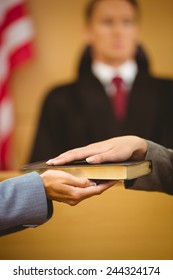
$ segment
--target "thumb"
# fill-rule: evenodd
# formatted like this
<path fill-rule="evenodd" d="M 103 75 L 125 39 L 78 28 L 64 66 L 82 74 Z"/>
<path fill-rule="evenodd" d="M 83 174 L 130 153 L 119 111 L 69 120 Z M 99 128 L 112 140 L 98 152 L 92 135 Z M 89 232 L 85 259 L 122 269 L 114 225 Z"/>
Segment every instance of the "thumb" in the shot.
<path fill-rule="evenodd" d="M 113 150 L 107 151 L 109 152 L 102 153 L 88 157 L 86 160 L 89 164 L 98 164 L 106 162 L 118 162 L 126 160 L 130 158 L 131 157 L 131 153 L 127 151 L 122 151 L 111 149 Z"/>
<path fill-rule="evenodd" d="M 101 153 L 103 154 L 99 154 L 86 158 L 86 161 L 90 164 L 97 164 L 105 162 L 110 161 L 110 157 L 108 153 Z"/>

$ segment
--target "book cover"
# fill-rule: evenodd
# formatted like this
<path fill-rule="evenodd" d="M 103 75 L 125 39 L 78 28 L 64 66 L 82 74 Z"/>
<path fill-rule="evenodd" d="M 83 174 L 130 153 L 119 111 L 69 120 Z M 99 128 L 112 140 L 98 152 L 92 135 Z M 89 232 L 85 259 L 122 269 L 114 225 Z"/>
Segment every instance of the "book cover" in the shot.
<path fill-rule="evenodd" d="M 90 164 L 85 161 L 77 161 L 73 162 L 63 165 L 48 165 L 45 161 L 33 163 L 24 166 L 21 170 L 26 172 L 35 171 L 42 173 L 43 172 L 50 169 L 55 170 L 64 171 L 78 177 L 86 177 L 90 179 L 103 180 L 125 180 L 137 178 L 144 175 L 151 173 L 152 167 L 152 162 L 149 160 L 145 160 L 143 161 L 131 161 L 115 163 Z"/>

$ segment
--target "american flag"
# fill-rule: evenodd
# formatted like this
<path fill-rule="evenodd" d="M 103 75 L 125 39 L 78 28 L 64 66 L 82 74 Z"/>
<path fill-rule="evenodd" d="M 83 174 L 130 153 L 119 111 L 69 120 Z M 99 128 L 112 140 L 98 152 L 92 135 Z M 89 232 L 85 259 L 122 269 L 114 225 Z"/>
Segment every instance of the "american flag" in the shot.
<path fill-rule="evenodd" d="M 0 170 L 7 170 L 11 168 L 12 159 L 10 155 L 11 148 L 10 145 L 10 140 L 12 133 L 14 129 L 14 125 L 13 104 L 12 97 L 9 91 L 9 87 L 10 77 L 14 68 L 27 59 L 32 56 L 32 51 L 33 29 L 31 20 L 27 13 L 26 8 L 26 4 L 24 0 L 0 0 Z"/>

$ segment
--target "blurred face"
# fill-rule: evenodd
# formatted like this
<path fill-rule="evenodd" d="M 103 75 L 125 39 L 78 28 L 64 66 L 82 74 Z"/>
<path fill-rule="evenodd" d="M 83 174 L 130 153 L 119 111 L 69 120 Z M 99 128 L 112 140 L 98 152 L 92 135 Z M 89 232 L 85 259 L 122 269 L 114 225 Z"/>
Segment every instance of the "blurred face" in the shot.
<path fill-rule="evenodd" d="M 116 66 L 124 62 L 129 59 L 133 58 L 135 53 L 138 41 L 138 35 L 137 16 L 135 8 L 129 3 L 125 0 L 102 0 L 98 2 L 94 8 L 91 18 L 87 25 L 87 39 L 89 44 L 92 48 L 93 55 L 93 59 L 98 60 L 104 63 Z"/>

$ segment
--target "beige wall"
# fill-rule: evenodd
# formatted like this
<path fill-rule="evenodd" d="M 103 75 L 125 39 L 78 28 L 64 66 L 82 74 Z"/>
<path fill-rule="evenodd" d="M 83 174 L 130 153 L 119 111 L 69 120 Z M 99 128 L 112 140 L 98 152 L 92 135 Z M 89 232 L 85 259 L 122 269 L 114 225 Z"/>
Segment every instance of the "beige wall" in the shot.
<path fill-rule="evenodd" d="M 126 191 L 122 188 L 113 188 L 102 195 L 84 202 L 73 208 L 67 205 L 55 204 L 54 216 L 48 223 L 36 229 L 32 229 L 0 239 L 0 259 L 6 259 L 173 259 L 173 198 L 164 194 L 149 194 L 144 192 Z M 50 0 L 28 0 L 28 6 L 33 18 L 36 34 L 35 44 L 36 54 L 34 59 L 18 69 L 13 76 L 11 87 L 15 102 L 16 118 L 15 139 L 14 144 L 16 152 L 16 168 L 24 163 L 29 153 L 41 103 L 48 89 L 53 85 L 71 79 L 75 76 L 75 67 L 78 56 L 83 44 L 82 32 L 83 28 L 82 11 L 87 0 Z M 172 32 L 173 22 L 173 0 L 167 0 L 140 0 L 142 12 L 141 29 L 142 42 L 149 52 L 152 60 L 152 70 L 159 75 L 173 77 L 173 36 Z"/>

